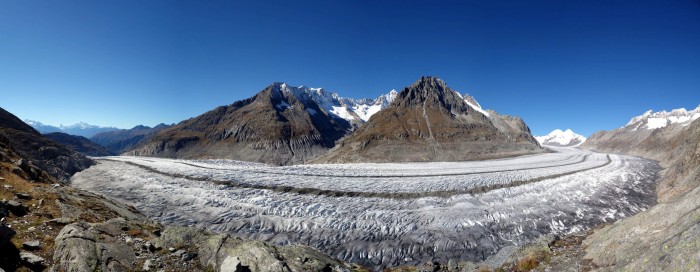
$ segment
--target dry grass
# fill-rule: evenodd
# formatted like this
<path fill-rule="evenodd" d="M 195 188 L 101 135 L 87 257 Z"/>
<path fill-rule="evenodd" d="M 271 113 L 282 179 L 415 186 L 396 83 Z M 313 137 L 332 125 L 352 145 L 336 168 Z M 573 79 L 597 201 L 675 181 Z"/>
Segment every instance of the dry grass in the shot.
<path fill-rule="evenodd" d="M 531 253 L 526 257 L 517 261 L 516 266 L 516 271 L 528 272 L 536 268 L 539 264 L 539 258 L 537 254 Z"/>
<path fill-rule="evenodd" d="M 9 163 L 0 163 L 0 199 L 11 200 L 16 200 L 20 202 L 25 206 L 29 208 L 29 214 L 19 217 L 11 214 L 6 217 L 4 223 L 11 225 L 12 229 L 16 231 L 16 236 L 12 239 L 12 243 L 19 249 L 22 250 L 22 243 L 26 241 L 35 240 L 40 241 L 41 249 L 31 252 L 46 259 L 48 264 L 52 263 L 52 259 L 54 247 L 54 240 L 61 228 L 49 225 L 45 222 L 54 218 L 60 217 L 60 209 L 56 203 L 57 195 L 51 191 L 50 184 L 37 183 L 25 180 L 11 172 L 13 165 Z M 30 200 L 19 200 L 15 197 L 17 193 L 26 193 L 32 196 Z M 10 188 L 4 188 L 4 185 L 13 186 Z M 23 267 L 17 271 L 25 271 Z"/>

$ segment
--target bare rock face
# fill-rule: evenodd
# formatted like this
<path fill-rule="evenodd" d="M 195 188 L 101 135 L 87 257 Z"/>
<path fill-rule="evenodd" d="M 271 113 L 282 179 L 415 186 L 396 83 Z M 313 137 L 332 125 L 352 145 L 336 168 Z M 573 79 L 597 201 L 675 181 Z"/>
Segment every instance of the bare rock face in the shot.
<path fill-rule="evenodd" d="M 277 164 L 301 163 L 324 153 L 335 145 L 336 141 L 347 134 L 351 126 L 347 121 L 331 117 L 330 114 L 320 108 L 317 103 L 300 93 L 296 93 L 282 83 L 275 83 L 251 98 L 239 101 L 227 106 L 222 106 L 196 117 L 161 131 L 151 139 L 138 145 L 135 149 L 125 154 L 181 158 L 221 158 Z"/>
<path fill-rule="evenodd" d="M 372 116 L 368 122 L 351 135 L 342 140 L 332 151 L 313 162 L 322 163 L 430 161 L 452 161 L 494 158 L 542 152 L 543 150 L 532 136 L 528 127 L 520 118 L 500 115 L 492 111 L 486 112 L 472 105 L 479 105 L 471 96 L 466 98 L 448 87 L 443 80 L 433 77 L 423 77 L 399 93 L 397 98 L 385 109 Z"/>
<path fill-rule="evenodd" d="M 122 226 L 127 223 L 122 219 L 113 219 L 106 222 L 96 224 L 78 223 L 70 224 L 63 228 L 55 240 L 54 260 L 62 271 L 131 271 L 134 260 L 134 252 L 132 248 L 118 239 Z"/>
<path fill-rule="evenodd" d="M 665 168 L 657 189 L 660 204 L 629 218 L 619 221 L 596 232 L 583 242 L 587 245 L 585 258 L 590 260 L 601 271 L 694 271 L 700 262 L 700 244 L 698 240 L 700 233 L 700 189 L 698 182 L 700 175 L 700 121 L 696 120 L 686 125 L 673 125 L 652 129 L 620 129 L 608 132 L 598 132 L 582 145 L 587 148 L 642 156 L 659 160 Z M 645 120 L 641 125 L 647 125 Z"/>
<path fill-rule="evenodd" d="M 33 168 L 38 168 L 46 172 L 52 176 L 62 181 L 67 182 L 71 175 L 77 172 L 85 169 L 94 164 L 94 162 L 83 155 L 67 148 L 45 137 L 15 116 L 0 107 L 0 146 L 8 148 L 20 155 L 27 162 L 17 166 L 26 174 L 24 176 L 29 179 L 41 181 L 47 181 L 48 177 L 42 175 L 41 171 L 33 170 Z"/>
<path fill-rule="evenodd" d="M 224 234 L 215 234 L 191 228 L 170 226 L 166 228 L 156 243 L 159 247 L 168 248 L 178 248 L 185 244 L 196 245 L 200 249 L 197 255 L 203 267 L 213 267 L 218 271 L 348 271 L 352 266 L 322 253 L 310 247 L 294 245 L 288 246 L 275 246 L 261 241 L 241 239 Z"/>
<path fill-rule="evenodd" d="M 688 192 L 698 186 L 697 179 L 700 175 L 700 122 L 696 121 L 683 124 L 671 124 L 667 126 L 653 129 L 635 129 L 628 126 L 611 131 L 602 131 L 594 133 L 581 147 L 587 149 L 603 152 L 640 156 L 660 161 L 665 170 L 657 188 L 657 194 L 659 202 L 664 202 L 672 200 Z"/>

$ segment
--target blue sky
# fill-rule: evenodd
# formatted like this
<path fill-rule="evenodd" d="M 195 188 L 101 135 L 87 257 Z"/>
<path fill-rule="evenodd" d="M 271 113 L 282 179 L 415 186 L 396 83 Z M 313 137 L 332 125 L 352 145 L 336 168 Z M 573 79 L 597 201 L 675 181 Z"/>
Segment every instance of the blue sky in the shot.
<path fill-rule="evenodd" d="M 0 6 L 0 106 L 19 116 L 55 125 L 81 122 L 126 128 L 139 124 L 173 123 L 253 95 L 274 81 L 325 88 L 350 97 L 375 97 L 392 89 L 401 89 L 424 75 L 437 75 L 454 89 L 471 94 L 486 108 L 522 117 L 535 134 L 544 134 L 556 128 L 571 128 L 584 135 L 624 125 L 632 117 L 650 109 L 694 108 L 700 104 L 700 0 L 623 1 L 611 0 L 587 1 L 279 1 L 74 1 L 2 0 Z"/>

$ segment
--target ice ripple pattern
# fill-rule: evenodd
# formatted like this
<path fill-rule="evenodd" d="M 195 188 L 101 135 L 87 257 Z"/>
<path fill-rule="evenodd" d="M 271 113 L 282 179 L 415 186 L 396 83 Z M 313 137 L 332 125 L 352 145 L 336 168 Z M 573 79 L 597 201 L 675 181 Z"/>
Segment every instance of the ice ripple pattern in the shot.
<path fill-rule="evenodd" d="M 188 161 L 137 157 L 111 157 L 99 160 L 99 164 L 75 175 L 72 182 L 76 186 L 130 203 L 150 217 L 165 223 L 194 225 L 243 237 L 264 240 L 279 244 L 300 243 L 310 245 L 339 258 L 376 267 L 418 263 L 436 260 L 483 260 L 507 246 L 518 245 L 545 234 L 564 234 L 586 229 L 603 222 L 611 222 L 644 210 L 654 203 L 654 184 L 659 168 L 656 162 L 634 157 L 594 153 L 568 148 L 560 148 L 557 153 L 487 161 L 436 163 L 317 165 L 278 167 L 253 163 L 219 160 Z M 324 195 L 287 193 L 270 190 L 236 187 L 236 182 L 352 191 L 401 192 L 427 193 L 436 190 L 457 190 L 487 184 L 507 184 L 515 180 L 550 176 L 559 173 L 572 173 L 553 178 L 478 194 L 460 194 L 449 197 L 390 198 L 368 197 L 336 197 Z"/>

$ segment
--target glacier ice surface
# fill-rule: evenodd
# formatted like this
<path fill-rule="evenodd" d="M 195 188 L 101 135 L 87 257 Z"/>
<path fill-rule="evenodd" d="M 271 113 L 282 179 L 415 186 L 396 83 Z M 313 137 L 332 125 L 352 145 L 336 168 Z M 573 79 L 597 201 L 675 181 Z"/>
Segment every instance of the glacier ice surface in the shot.
<path fill-rule="evenodd" d="M 509 246 L 520 245 L 545 234 L 565 234 L 586 229 L 604 222 L 611 222 L 644 210 L 654 204 L 654 184 L 659 168 L 656 162 L 635 157 L 594 153 L 571 148 L 557 148 L 560 152 L 496 160 L 459 162 L 307 165 L 277 167 L 255 163 L 224 160 L 180 160 L 140 157 L 114 157 L 98 158 L 98 164 L 73 176 L 72 185 L 129 203 L 150 217 L 164 223 L 203 227 L 215 231 L 226 232 L 240 237 L 258 239 L 280 244 L 305 244 L 342 259 L 375 267 L 413 264 L 437 260 L 482 260 Z M 516 181 L 529 181 L 521 185 L 490 190 L 480 193 L 460 193 L 460 190 L 495 184 L 506 185 Z M 341 192 L 381 193 L 381 197 L 365 197 L 361 194 L 318 194 L 313 189 Z M 306 189 L 292 192 L 267 189 L 282 186 Z M 452 192 L 445 197 L 429 195 L 438 192 Z M 409 193 L 413 197 L 391 197 Z"/>

